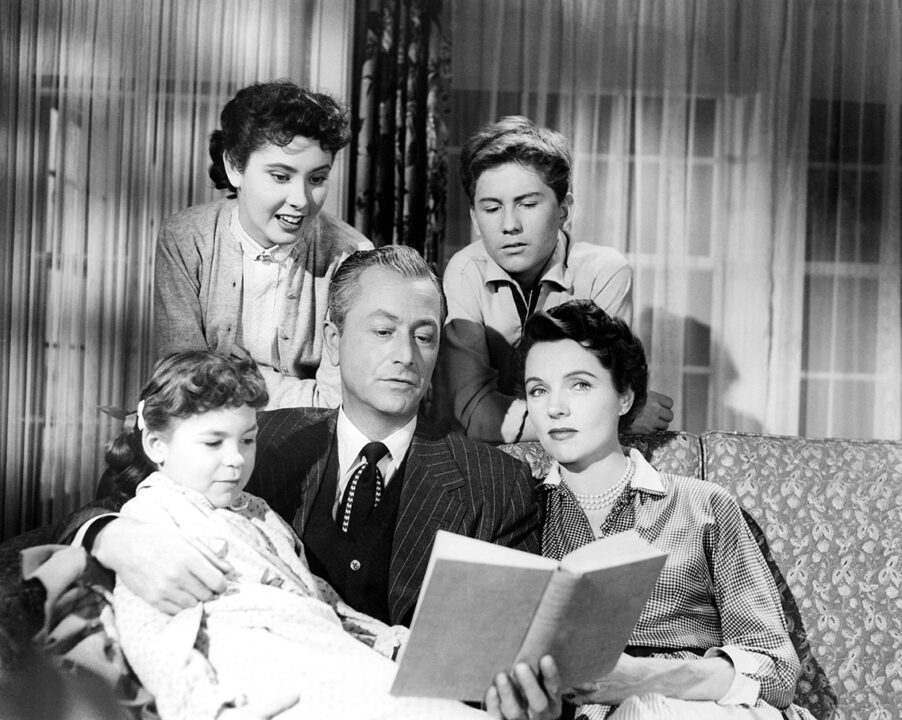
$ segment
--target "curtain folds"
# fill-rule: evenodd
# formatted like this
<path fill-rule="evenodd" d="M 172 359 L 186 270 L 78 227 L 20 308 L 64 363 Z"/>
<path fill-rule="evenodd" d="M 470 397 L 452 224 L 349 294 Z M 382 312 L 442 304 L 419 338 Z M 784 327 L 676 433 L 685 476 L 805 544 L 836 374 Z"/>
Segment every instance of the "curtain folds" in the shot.
<path fill-rule="evenodd" d="M 377 245 L 404 244 L 417 248 L 433 265 L 437 260 L 443 240 L 445 217 L 446 177 L 445 153 L 446 137 L 445 118 L 449 69 L 449 49 L 442 36 L 440 0 L 357 0 L 357 35 L 354 84 L 355 136 L 352 146 L 352 175 L 355 190 L 354 225 Z"/>
<path fill-rule="evenodd" d="M 563 0 L 557 4 L 532 0 L 451 0 L 454 86 L 450 130 L 453 153 L 473 129 L 504 114 L 524 114 L 569 136 L 574 150 L 575 239 L 614 246 L 626 254 L 635 270 L 635 327 L 647 344 L 653 387 L 676 398 L 677 427 L 697 431 L 713 429 L 846 437 L 902 437 L 900 323 L 900 94 L 902 87 L 900 0 L 760 0 L 754 4 L 735 0 Z M 445 258 L 471 239 L 464 198 L 448 200 L 457 215 L 450 218 Z"/>
<path fill-rule="evenodd" d="M 437 269 L 472 237 L 455 161 L 464 138 L 479 125 L 516 112 L 564 132 L 574 144 L 575 238 L 617 247 L 635 267 L 635 325 L 650 353 L 653 386 L 677 399 L 677 427 L 853 437 L 902 438 L 902 0 L 685 0 L 443 0 L 343 0 L 346 10 L 355 1 L 358 31 L 353 66 L 354 139 L 350 157 L 354 223 L 377 244 L 402 243 L 417 247 Z M 152 356 L 150 331 L 153 244 L 162 219 L 183 207 L 217 197 L 207 178 L 206 141 L 225 99 L 250 82 L 284 76 L 305 84 L 320 0 L 121 0 L 14 0 L 0 3 L 0 231 L 0 519 L 0 538 L 58 519 L 91 497 L 103 465 L 103 447 L 119 424 L 98 412 L 98 404 L 131 408 Z"/>
<path fill-rule="evenodd" d="M 313 1 L 282 0 L 248 3 L 237 0 L 79 0 L 18 0 L 0 3 L 3 62 L 0 113 L 2 141 L 0 212 L 4 241 L 0 246 L 0 509 L 0 536 L 8 537 L 32 526 L 53 521 L 92 498 L 102 469 L 105 444 L 119 424 L 98 411 L 99 404 L 133 408 L 138 389 L 150 367 L 153 244 L 162 219 L 181 208 L 218 197 L 207 178 L 207 137 L 217 125 L 221 105 L 239 88 L 254 81 L 288 77 L 302 83 L 306 81 Z"/>

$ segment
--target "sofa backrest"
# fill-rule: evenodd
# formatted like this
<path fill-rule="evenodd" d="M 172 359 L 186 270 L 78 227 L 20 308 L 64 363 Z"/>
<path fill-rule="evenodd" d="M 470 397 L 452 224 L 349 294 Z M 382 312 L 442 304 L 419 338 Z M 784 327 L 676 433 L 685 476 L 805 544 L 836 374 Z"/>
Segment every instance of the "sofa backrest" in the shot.
<path fill-rule="evenodd" d="M 666 432 L 646 435 L 631 435 L 621 436 L 620 441 L 623 446 L 638 449 L 649 462 L 660 471 L 694 477 L 702 478 L 703 467 L 700 440 L 698 436 L 683 432 Z M 538 442 L 522 442 L 514 444 L 502 445 L 500 449 L 528 463 L 532 471 L 533 476 L 540 479 L 546 476 L 550 467 L 551 459 Z"/>
<path fill-rule="evenodd" d="M 820 440 L 710 431 L 701 437 L 705 478 L 727 487 L 764 530 L 772 552 L 797 601 L 813 649 L 837 693 L 839 702 L 836 718 L 902 718 L 902 443 L 885 441 Z"/>

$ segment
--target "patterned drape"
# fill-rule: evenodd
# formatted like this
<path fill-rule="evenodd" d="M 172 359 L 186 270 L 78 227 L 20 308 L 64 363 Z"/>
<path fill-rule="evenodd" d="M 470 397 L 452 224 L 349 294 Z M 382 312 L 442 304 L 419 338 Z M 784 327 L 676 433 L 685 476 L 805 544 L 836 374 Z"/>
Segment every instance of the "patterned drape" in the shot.
<path fill-rule="evenodd" d="M 355 43 L 353 102 L 355 135 L 352 146 L 352 181 L 354 189 L 354 225 L 377 245 L 406 244 L 422 252 L 429 262 L 436 265 L 444 235 L 447 170 L 445 155 L 447 136 L 445 117 L 449 105 L 450 47 L 442 37 L 441 0 L 358 0 L 356 11 L 358 28 Z"/>

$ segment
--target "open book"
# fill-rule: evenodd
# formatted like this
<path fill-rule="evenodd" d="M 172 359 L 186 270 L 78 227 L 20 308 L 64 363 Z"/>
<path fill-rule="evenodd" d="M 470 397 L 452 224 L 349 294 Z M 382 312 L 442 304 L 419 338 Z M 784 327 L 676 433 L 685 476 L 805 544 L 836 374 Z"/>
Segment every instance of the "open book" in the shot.
<path fill-rule="evenodd" d="M 651 546 L 632 530 L 592 542 L 567 555 L 561 562 L 439 530 L 413 620 L 409 642 L 405 647 L 391 692 L 403 696 L 414 695 L 480 701 L 496 673 L 508 670 L 517 662 L 525 661 L 535 669 L 541 656 L 551 654 L 557 662 L 564 688 L 598 679 L 614 667 L 629 638 L 665 562 L 666 554 Z"/>

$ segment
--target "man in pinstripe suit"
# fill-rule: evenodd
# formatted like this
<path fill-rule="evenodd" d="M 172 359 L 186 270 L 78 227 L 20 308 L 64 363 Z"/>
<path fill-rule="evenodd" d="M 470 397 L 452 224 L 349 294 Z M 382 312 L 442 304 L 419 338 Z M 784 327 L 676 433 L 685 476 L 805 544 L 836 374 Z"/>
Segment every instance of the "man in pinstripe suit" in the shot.
<path fill-rule="evenodd" d="M 409 624 L 437 529 L 442 529 L 537 553 L 540 529 L 532 477 L 526 465 L 489 446 L 474 443 L 458 433 L 443 433 L 416 416 L 434 369 L 446 307 L 440 284 L 417 251 L 399 245 L 354 253 L 339 267 L 330 284 L 324 360 L 339 365 L 343 401 L 340 410 L 284 409 L 260 413 L 256 469 L 246 490 L 265 499 L 301 535 L 312 570 L 327 579 L 351 606 L 391 624 Z M 109 516 L 107 522 L 82 531 L 94 556 L 144 599 L 171 613 L 223 592 L 229 560 L 187 537 L 174 537 L 155 528 L 134 526 Z M 374 441 L 383 442 L 388 452 L 376 463 L 383 477 L 384 493 L 359 536 L 342 533 L 337 517 L 349 480 L 361 464 L 361 446 Z M 98 504 L 68 524 L 67 535 L 102 508 L 115 511 L 123 497 Z"/>
<path fill-rule="evenodd" d="M 300 533 L 312 569 L 331 582 L 350 605 L 392 624 L 409 624 L 437 529 L 442 529 L 538 553 L 539 530 L 531 475 L 524 465 L 491 447 L 474 443 L 458 433 L 443 433 L 416 416 L 436 362 L 445 309 L 441 286 L 420 255 L 407 247 L 390 246 L 352 254 L 336 272 L 329 290 L 329 316 L 324 335 L 326 357 L 340 368 L 343 406 L 337 411 L 306 412 L 295 409 L 262 413 L 259 420 L 257 468 L 247 490 L 264 498 Z M 384 495 L 358 538 L 348 538 L 336 521 L 347 484 L 358 466 L 361 446 L 372 441 L 383 441 L 389 452 L 377 463 L 384 479 Z"/>

